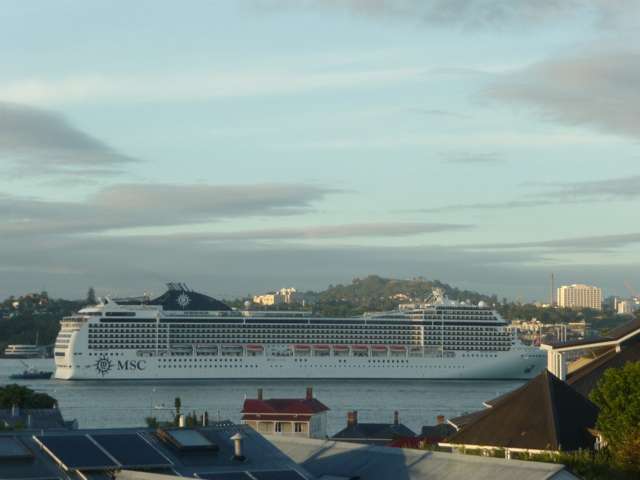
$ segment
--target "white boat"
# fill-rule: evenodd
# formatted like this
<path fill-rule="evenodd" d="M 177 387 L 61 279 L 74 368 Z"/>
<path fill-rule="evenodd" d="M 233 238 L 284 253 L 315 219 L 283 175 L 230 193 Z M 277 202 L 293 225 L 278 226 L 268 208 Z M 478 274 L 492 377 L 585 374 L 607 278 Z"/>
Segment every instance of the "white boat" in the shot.
<path fill-rule="evenodd" d="M 40 346 L 36 345 L 18 344 L 11 344 L 6 347 L 4 351 L 4 356 L 8 358 L 18 358 L 22 359 L 35 358 L 44 358 L 45 354 L 44 348 Z"/>
<path fill-rule="evenodd" d="M 56 378 L 69 380 L 94 379 L 122 379 L 294 378 L 469 379 L 528 379 L 540 372 L 546 365 L 546 354 L 538 348 L 522 344 L 497 311 L 483 304 L 473 305 L 448 300 L 441 291 L 436 291 L 427 303 L 398 311 L 367 314 L 360 317 L 339 318 L 319 317 L 306 312 L 233 310 L 218 300 L 190 290 L 182 284 L 169 284 L 168 292 L 155 299 L 104 299 L 98 304 L 63 319 L 55 347 Z"/>

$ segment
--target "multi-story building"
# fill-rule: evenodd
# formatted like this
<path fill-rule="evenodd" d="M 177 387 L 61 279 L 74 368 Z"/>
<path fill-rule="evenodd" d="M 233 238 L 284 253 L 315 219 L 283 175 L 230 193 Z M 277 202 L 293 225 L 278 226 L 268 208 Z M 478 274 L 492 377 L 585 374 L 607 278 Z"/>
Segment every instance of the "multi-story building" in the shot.
<path fill-rule="evenodd" d="M 261 295 L 257 295 L 253 297 L 253 304 L 269 305 L 288 304 L 297 303 L 302 300 L 294 287 L 290 287 L 288 288 L 282 288 L 278 291 Z"/>
<path fill-rule="evenodd" d="M 557 301 L 559 307 L 568 308 L 589 308 L 597 310 L 602 310 L 602 290 L 598 287 L 581 284 L 574 284 L 572 285 L 563 285 L 557 289 Z"/>
<path fill-rule="evenodd" d="M 618 314 L 625 315 L 630 315 L 634 313 L 638 309 L 638 305 L 632 300 L 622 300 L 617 302 L 617 308 L 616 310 Z"/>

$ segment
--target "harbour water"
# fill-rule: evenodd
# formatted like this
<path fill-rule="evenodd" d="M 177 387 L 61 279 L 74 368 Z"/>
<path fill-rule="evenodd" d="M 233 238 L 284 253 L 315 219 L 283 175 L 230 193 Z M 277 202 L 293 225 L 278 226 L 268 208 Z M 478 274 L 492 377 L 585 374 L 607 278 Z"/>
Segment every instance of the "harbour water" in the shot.
<path fill-rule="evenodd" d="M 303 397 L 307 386 L 313 387 L 315 396 L 329 407 L 328 418 L 328 431 L 331 435 L 345 426 L 347 410 L 357 409 L 360 422 L 392 422 L 394 409 L 400 411 L 400 421 L 418 433 L 422 425 L 435 424 L 435 417 L 440 414 L 449 418 L 482 408 L 482 402 L 494 398 L 519 386 L 524 382 L 487 380 L 464 381 L 368 380 L 270 380 L 142 381 L 61 381 L 57 380 L 11 381 L 8 376 L 25 368 L 20 361 L 4 359 L 0 361 L 0 384 L 19 383 L 57 398 L 65 419 L 77 419 L 81 428 L 144 426 L 145 418 L 151 415 L 161 420 L 170 418 L 175 397 L 181 397 L 183 412 L 208 410 L 211 418 L 229 419 L 239 423 L 243 401 L 247 397 L 255 397 L 257 388 L 263 387 L 265 397 Z M 54 370 L 53 359 L 28 360 L 30 366 L 45 370 Z"/>

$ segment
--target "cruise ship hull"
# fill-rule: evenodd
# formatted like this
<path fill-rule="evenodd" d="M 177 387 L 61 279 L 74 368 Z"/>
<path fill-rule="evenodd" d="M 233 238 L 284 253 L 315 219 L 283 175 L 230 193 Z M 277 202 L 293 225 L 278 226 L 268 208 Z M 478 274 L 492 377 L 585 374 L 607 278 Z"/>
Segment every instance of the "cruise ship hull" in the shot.
<path fill-rule="evenodd" d="M 55 378 L 66 380 L 115 380 L 216 379 L 449 379 L 531 379 L 546 367 L 546 358 L 541 352 L 526 348 L 491 355 L 473 354 L 451 358 L 441 357 L 414 357 L 380 359 L 352 357 L 270 357 L 266 356 L 210 357 L 188 356 L 178 357 L 152 357 L 142 358 L 124 353 L 113 355 L 103 354 L 88 362 L 78 361 L 72 366 L 57 366 Z"/>

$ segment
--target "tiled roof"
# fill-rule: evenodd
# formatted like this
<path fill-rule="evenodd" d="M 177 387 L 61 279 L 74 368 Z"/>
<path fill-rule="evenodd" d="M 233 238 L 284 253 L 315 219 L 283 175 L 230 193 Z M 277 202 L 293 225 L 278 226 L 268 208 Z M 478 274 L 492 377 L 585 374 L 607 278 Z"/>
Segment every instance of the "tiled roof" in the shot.
<path fill-rule="evenodd" d="M 447 440 L 447 444 L 485 446 L 539 450 L 573 450 L 593 447 L 594 439 L 587 429 L 594 427 L 598 411 L 595 405 L 564 382 L 546 370 L 523 386 L 506 395 L 491 407 L 482 411 L 459 431 Z"/>
<path fill-rule="evenodd" d="M 397 424 L 393 423 L 389 424 L 383 423 L 358 423 L 353 425 L 349 425 L 345 428 L 334 435 L 331 439 L 347 441 L 345 440 L 358 441 L 365 443 L 368 441 L 382 441 L 387 442 L 392 440 L 397 437 L 414 437 L 415 433 L 403 424 L 399 423 Z"/>
<path fill-rule="evenodd" d="M 27 426 L 29 415 L 32 429 L 67 429 L 69 425 L 63 418 L 60 411 L 56 408 L 50 409 L 21 409 L 15 415 L 11 409 L 0 409 L 0 423 L 4 423 L 8 426 L 13 427 L 20 424 L 23 428 Z"/>
<path fill-rule="evenodd" d="M 317 399 L 312 398 L 310 399 L 269 399 L 265 400 L 251 399 L 245 399 L 241 413 L 245 414 L 249 413 L 272 414 L 315 414 L 330 410 L 329 408 Z"/>

